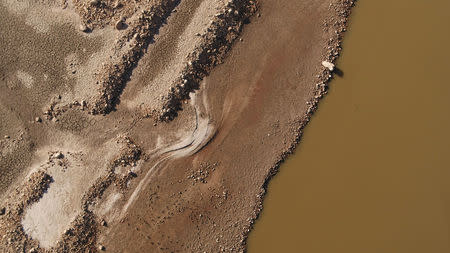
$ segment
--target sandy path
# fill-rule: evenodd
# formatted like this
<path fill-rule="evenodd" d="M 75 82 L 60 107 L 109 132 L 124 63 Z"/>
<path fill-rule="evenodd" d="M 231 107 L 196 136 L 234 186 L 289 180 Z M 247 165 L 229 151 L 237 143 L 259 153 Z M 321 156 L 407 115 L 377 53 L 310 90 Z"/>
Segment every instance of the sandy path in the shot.
<path fill-rule="evenodd" d="M 177 80 L 182 77 L 182 72 L 188 63 L 187 58 L 202 41 L 201 35 L 205 34 L 215 14 L 223 10 L 226 1 L 222 0 L 209 1 L 204 0 L 200 1 L 182 1 L 179 6 L 180 10 L 170 16 L 167 25 L 162 28 L 161 33 L 157 39 L 157 44 L 150 46 L 148 56 L 142 60 L 143 64 L 136 69 L 129 85 L 132 93 L 125 90 L 124 98 L 126 106 L 131 109 L 142 107 L 160 111 L 166 101 L 160 98 L 169 94 L 170 88 L 174 87 Z M 165 55 L 157 59 L 152 56 L 154 50 L 160 49 L 158 43 L 165 43 L 164 47 L 172 47 L 164 51 Z M 172 37 L 175 33 L 177 37 Z"/>

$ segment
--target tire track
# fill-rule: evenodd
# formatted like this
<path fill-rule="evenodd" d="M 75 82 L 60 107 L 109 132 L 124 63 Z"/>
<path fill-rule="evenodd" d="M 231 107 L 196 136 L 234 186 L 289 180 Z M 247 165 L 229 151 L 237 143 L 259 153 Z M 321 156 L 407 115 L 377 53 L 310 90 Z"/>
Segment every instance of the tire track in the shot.
<path fill-rule="evenodd" d="M 214 125 L 210 123 L 209 107 L 206 101 L 207 96 L 203 92 L 201 102 L 197 99 L 198 97 L 194 95 L 192 99 L 192 105 L 194 106 L 195 112 L 196 125 L 191 134 L 184 139 L 174 144 L 164 148 L 162 148 L 153 152 L 156 158 L 154 164 L 147 172 L 144 177 L 139 183 L 124 206 L 119 216 L 121 220 L 126 214 L 129 207 L 134 203 L 145 186 L 148 185 L 152 178 L 158 171 L 162 169 L 167 162 L 178 158 L 185 157 L 195 154 L 211 141 L 214 136 L 216 129 Z M 202 118 L 202 106 L 205 108 L 203 113 L 207 116 Z"/>

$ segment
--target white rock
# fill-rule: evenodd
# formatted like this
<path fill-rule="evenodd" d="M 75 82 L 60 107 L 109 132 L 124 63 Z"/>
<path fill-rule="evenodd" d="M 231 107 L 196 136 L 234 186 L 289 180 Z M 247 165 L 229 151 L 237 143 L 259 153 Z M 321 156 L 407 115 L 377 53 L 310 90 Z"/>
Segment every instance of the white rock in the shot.
<path fill-rule="evenodd" d="M 54 154 L 53 157 L 53 158 L 57 159 L 61 159 L 65 156 L 60 152 L 58 152 Z"/>
<path fill-rule="evenodd" d="M 327 68 L 331 71 L 333 71 L 335 67 L 335 66 L 334 64 L 327 61 L 322 61 L 322 65 L 326 68 Z"/>

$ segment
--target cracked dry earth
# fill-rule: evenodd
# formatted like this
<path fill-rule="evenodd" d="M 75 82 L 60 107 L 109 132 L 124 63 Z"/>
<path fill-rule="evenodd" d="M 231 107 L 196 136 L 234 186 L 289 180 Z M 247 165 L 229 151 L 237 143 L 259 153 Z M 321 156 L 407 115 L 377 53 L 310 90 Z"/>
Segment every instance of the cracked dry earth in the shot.
<path fill-rule="evenodd" d="M 0 252 L 245 252 L 246 238 L 261 209 L 266 183 L 299 141 L 302 130 L 322 97 L 327 91 L 327 83 L 332 73 L 321 65 L 322 61 L 334 62 L 339 55 L 341 42 L 353 1 L 345 0 L 138 0 L 132 1 L 110 0 L 0 0 L 0 118 Z"/>

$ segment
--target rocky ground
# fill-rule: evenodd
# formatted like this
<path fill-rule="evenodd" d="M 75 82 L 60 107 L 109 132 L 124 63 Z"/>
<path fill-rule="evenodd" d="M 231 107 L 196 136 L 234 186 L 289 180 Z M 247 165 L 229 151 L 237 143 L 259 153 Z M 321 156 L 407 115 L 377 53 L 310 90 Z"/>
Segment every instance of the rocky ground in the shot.
<path fill-rule="evenodd" d="M 261 209 L 266 184 L 281 163 L 299 142 L 302 130 L 327 90 L 327 82 L 335 71 L 333 63 L 339 55 L 340 45 L 353 2 L 348 0 L 295 1 L 241 0 L 181 0 L 173 1 L 151 0 L 122 1 L 102 0 L 28 1 L 0 0 L 0 39 L 2 44 L 0 74 L 0 153 L 0 252 L 84 252 L 99 251 L 122 252 L 225 252 L 244 251 L 246 238 Z"/>

